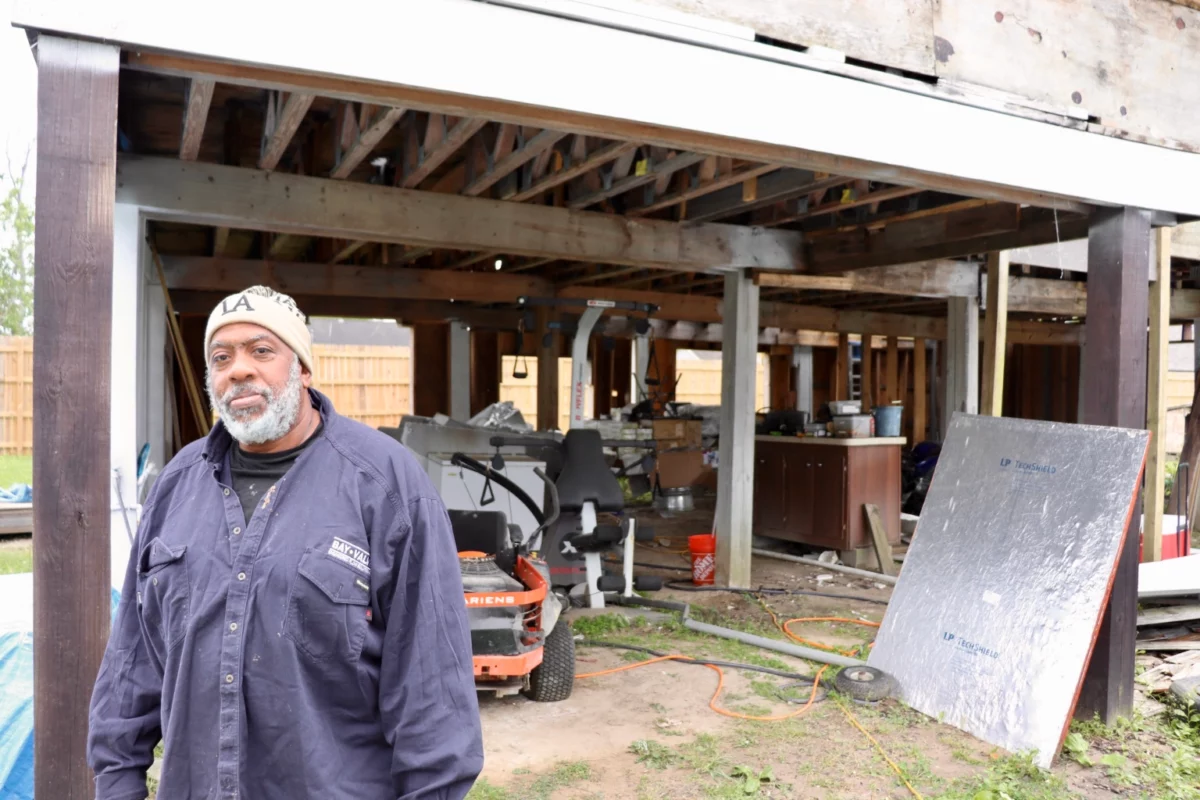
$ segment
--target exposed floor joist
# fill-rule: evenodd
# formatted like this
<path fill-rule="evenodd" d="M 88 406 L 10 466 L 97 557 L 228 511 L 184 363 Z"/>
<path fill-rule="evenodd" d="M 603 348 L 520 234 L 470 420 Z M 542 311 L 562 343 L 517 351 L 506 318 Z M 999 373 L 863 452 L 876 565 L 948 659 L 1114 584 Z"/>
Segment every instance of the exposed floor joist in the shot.
<path fill-rule="evenodd" d="M 215 80 L 194 79 L 189 84 L 179 155 L 180 160 L 194 161 L 198 156 L 215 87 Z"/>

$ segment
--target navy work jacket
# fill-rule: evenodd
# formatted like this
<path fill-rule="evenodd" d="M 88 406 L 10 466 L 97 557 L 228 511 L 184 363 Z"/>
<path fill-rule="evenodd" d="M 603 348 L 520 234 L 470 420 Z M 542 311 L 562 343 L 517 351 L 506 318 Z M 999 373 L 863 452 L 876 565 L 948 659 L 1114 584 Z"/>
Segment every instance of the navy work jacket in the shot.
<path fill-rule="evenodd" d="M 387 435 L 337 414 L 325 395 L 309 390 L 324 420 L 324 433 L 303 451 L 284 478 L 266 492 L 247 522 L 228 472 L 232 438 L 219 422 L 207 438 L 186 446 L 157 478 L 143 511 L 112 632 L 92 696 L 87 754 L 97 782 L 97 800 L 139 800 L 147 796 L 145 777 L 159 739 L 165 743 L 158 797 L 168 800 L 398 800 L 461 800 L 483 767 L 482 735 L 474 683 L 466 610 L 455 544 L 444 505 L 411 452 Z"/>

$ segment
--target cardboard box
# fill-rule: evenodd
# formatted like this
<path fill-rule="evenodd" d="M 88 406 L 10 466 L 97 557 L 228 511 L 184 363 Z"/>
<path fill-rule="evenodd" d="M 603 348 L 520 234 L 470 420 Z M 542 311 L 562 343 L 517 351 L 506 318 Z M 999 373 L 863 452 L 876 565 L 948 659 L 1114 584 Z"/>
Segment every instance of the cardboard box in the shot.
<path fill-rule="evenodd" d="M 672 419 L 656 420 L 652 421 L 653 438 L 657 440 L 678 440 L 686 438 L 686 430 L 685 421 Z"/>
<path fill-rule="evenodd" d="M 670 419 L 668 420 L 656 420 L 652 422 L 653 438 L 658 441 L 683 442 L 683 446 L 690 448 L 700 448 L 702 443 L 703 422 L 699 420 L 682 420 Z"/>
<path fill-rule="evenodd" d="M 657 471 L 662 489 L 689 487 L 700 484 L 704 479 L 706 471 L 711 472 L 710 468 L 705 467 L 703 459 L 703 452 L 698 449 L 690 449 L 662 453 L 658 456 Z"/>

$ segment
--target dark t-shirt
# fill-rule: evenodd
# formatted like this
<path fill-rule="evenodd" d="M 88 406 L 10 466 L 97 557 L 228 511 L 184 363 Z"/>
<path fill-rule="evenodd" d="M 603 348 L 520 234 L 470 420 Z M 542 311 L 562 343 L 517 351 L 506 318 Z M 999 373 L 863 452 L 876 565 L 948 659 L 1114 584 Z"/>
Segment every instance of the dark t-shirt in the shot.
<path fill-rule="evenodd" d="M 243 509 L 245 519 L 248 524 L 252 516 L 256 505 L 264 494 L 281 478 L 286 474 L 301 453 L 322 434 L 324 426 L 323 420 L 312 435 L 300 446 L 284 451 L 272 453 L 251 453 L 242 450 L 235 441 L 230 454 L 230 467 L 233 487 L 238 496 Z"/>

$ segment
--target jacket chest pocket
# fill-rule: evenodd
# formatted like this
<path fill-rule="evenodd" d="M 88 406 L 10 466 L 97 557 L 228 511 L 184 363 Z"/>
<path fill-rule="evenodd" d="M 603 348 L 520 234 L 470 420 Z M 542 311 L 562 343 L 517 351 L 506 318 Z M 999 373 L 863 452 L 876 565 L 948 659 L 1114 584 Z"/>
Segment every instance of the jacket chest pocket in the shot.
<path fill-rule="evenodd" d="M 290 590 L 284 633 L 298 648 L 316 661 L 335 659 L 356 660 L 360 653 L 368 626 L 369 578 L 352 567 L 334 560 L 317 549 L 309 548 L 302 556 Z"/>
<path fill-rule="evenodd" d="M 173 547 L 155 538 L 139 554 L 137 583 L 138 587 L 138 600 L 142 621 L 149 634 L 168 650 L 180 643 L 187 631 L 190 611 L 190 584 L 186 558 L 186 545 Z"/>

